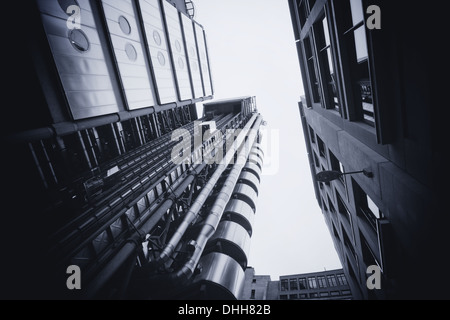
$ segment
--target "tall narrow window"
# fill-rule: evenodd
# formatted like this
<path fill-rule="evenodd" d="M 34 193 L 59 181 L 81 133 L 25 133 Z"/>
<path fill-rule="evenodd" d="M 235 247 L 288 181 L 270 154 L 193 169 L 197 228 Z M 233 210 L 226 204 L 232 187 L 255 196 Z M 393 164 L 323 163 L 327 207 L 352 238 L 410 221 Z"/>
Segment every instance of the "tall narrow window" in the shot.
<path fill-rule="evenodd" d="M 343 33 L 340 36 L 345 47 L 345 52 L 341 52 L 347 59 L 345 68 L 350 72 L 348 72 L 349 77 L 346 81 L 352 81 L 346 85 L 352 90 L 348 90 L 347 93 L 353 95 L 353 100 L 354 106 L 349 106 L 352 114 L 353 120 L 365 122 L 371 126 L 375 127 L 375 117 L 373 99 L 372 85 L 370 80 L 369 55 L 368 44 L 366 34 L 364 10 L 362 0 L 346 0 L 339 4 L 339 10 L 342 10 L 342 21 L 336 21 L 341 25 Z"/>
<path fill-rule="evenodd" d="M 290 290 L 293 291 L 298 290 L 298 285 L 296 277 L 295 279 L 291 279 L 289 280 Z"/>
<path fill-rule="evenodd" d="M 254 289 L 253 290 L 252 288 L 251 293 L 250 299 L 255 299 L 255 293 L 256 293 Z"/>
<path fill-rule="evenodd" d="M 369 224 L 376 232 L 377 228 L 377 220 L 385 218 L 382 212 L 374 202 L 352 178 L 355 194 L 355 198 L 358 216 L 359 216 L 369 223 Z"/>
<path fill-rule="evenodd" d="M 310 36 L 306 36 L 303 42 L 306 60 L 309 78 L 309 82 L 311 86 L 311 90 L 312 98 L 314 103 L 320 103 L 320 86 L 317 72 L 315 59 L 314 52 L 312 45 L 312 40 Z"/>
<path fill-rule="evenodd" d="M 318 281 L 319 288 L 325 288 L 327 287 L 326 280 L 325 276 L 318 276 L 317 279 L 317 283 Z"/>
<path fill-rule="evenodd" d="M 286 279 L 284 279 L 280 281 L 281 289 L 281 291 L 288 291 L 288 280 Z"/>
<path fill-rule="evenodd" d="M 325 98 L 325 103 L 324 107 L 328 109 L 334 109 L 338 111 L 340 110 L 337 85 L 336 70 L 333 59 L 333 53 L 329 30 L 328 20 L 326 16 L 315 24 L 316 33 L 317 48 L 320 67 L 322 77 L 324 94 Z"/>

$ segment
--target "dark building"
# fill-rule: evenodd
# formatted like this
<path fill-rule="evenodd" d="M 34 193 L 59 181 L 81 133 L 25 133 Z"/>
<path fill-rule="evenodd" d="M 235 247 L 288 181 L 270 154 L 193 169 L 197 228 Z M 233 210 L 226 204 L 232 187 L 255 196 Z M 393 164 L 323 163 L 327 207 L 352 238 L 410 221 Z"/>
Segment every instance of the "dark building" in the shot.
<path fill-rule="evenodd" d="M 4 109 L 2 131 L 2 166 L 4 170 L 2 200 L 2 244 L 1 297 L 8 299 L 235 299 L 243 284 L 262 165 L 259 129 L 262 119 L 257 110 L 254 96 L 205 103 L 214 97 L 205 33 L 202 26 L 193 20 L 194 9 L 191 1 L 141 0 L 75 0 L 65 1 L 36 0 L 26 4 L 8 3 L 5 9 L 14 18 L 6 40 L 12 48 L 2 59 L 6 64 L 3 70 L 8 83 L 3 97 L 9 104 Z M 197 115 L 197 104 L 204 102 L 204 115 Z"/>
<path fill-rule="evenodd" d="M 246 275 L 244 286 L 240 295 L 240 300 L 352 300 L 352 294 L 346 277 L 342 269 L 310 273 L 291 275 L 280 276 L 279 281 L 271 281 L 270 276 L 265 276 L 255 275 L 255 270 L 250 267 L 246 269 L 245 277 Z"/>
<path fill-rule="evenodd" d="M 442 56 L 440 32 L 443 21 L 439 15 L 440 8 L 437 2 L 429 3 L 402 1 L 330 0 L 290 0 L 289 3 L 304 86 L 305 95 L 299 104 L 302 123 L 316 196 L 329 229 L 355 299 L 434 299 L 449 298 L 449 281 L 447 276 L 431 279 L 422 276 L 440 273 L 448 263 L 448 241 L 446 237 L 449 219 L 443 200 L 442 175 L 445 167 L 444 146 L 448 144 L 444 120 L 438 106 L 445 104 L 441 81 L 437 79 L 446 64 Z M 369 289 L 366 281 L 372 273 L 367 270 L 370 265 L 381 271 L 381 289 Z M 340 173 L 359 172 L 363 170 L 367 172 L 344 175 L 331 182 L 320 182 L 316 174 L 323 171 L 334 171 Z M 421 28 L 412 28 L 420 21 Z"/>

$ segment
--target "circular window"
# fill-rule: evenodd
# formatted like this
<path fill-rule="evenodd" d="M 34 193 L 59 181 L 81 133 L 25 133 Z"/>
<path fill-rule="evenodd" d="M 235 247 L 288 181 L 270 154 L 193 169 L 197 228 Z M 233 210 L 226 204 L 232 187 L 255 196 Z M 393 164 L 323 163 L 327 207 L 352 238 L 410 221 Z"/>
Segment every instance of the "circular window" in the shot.
<path fill-rule="evenodd" d="M 175 42 L 175 47 L 178 52 L 181 52 L 181 45 L 179 41 L 177 39 Z"/>
<path fill-rule="evenodd" d="M 128 36 L 131 32 L 131 27 L 128 21 L 124 16 L 120 16 L 118 21 L 120 28 L 125 35 L 126 33 Z"/>
<path fill-rule="evenodd" d="M 178 59 L 178 64 L 180 68 L 180 69 L 184 69 L 185 64 L 182 58 L 180 56 Z"/>
<path fill-rule="evenodd" d="M 158 61 L 162 67 L 163 65 L 164 67 L 166 60 L 163 53 L 162 52 L 158 52 L 157 57 Z"/>
<path fill-rule="evenodd" d="M 161 37 L 158 31 L 156 30 L 154 30 L 153 33 L 153 38 L 155 42 L 158 46 L 161 45 L 162 41 L 161 42 Z"/>
<path fill-rule="evenodd" d="M 136 61 L 137 59 L 137 52 L 135 48 L 132 44 L 128 43 L 127 43 L 125 47 L 125 50 L 128 57 L 131 61 Z"/>
<path fill-rule="evenodd" d="M 79 29 L 74 29 L 70 31 L 69 32 L 69 40 L 72 45 L 77 51 L 84 52 L 88 51 L 90 47 L 90 44 L 88 39 L 85 33 Z"/>
<path fill-rule="evenodd" d="M 196 54 L 194 47 L 191 46 L 190 49 L 190 55 L 193 57 L 195 57 L 195 52 Z"/>
<path fill-rule="evenodd" d="M 58 3 L 63 11 L 68 15 L 70 16 L 74 13 L 72 12 L 67 12 L 69 7 L 73 5 L 79 7 L 79 5 L 77 1 L 75 0 L 58 0 Z"/>

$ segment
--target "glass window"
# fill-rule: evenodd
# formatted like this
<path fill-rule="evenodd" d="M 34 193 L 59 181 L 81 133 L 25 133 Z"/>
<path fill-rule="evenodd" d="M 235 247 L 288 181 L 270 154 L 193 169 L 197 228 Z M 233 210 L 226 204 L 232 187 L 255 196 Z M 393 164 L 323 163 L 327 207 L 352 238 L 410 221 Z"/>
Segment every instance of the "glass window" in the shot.
<path fill-rule="evenodd" d="M 311 142 L 314 143 L 316 142 L 315 137 L 315 133 L 313 129 L 308 125 L 310 136 Z"/>
<path fill-rule="evenodd" d="M 317 298 L 318 297 L 318 293 L 310 293 L 310 298 Z"/>
<path fill-rule="evenodd" d="M 280 295 L 280 300 L 287 300 L 288 298 L 288 296 L 286 295 Z"/>
<path fill-rule="evenodd" d="M 353 25 L 355 26 L 364 20 L 364 12 L 362 2 L 361 0 L 350 0 L 350 3 L 352 18 Z"/>
<path fill-rule="evenodd" d="M 326 158 L 325 144 L 324 144 L 323 140 L 319 137 L 317 135 L 317 139 L 319 150 L 320 156 Z"/>
<path fill-rule="evenodd" d="M 351 293 L 351 291 L 349 290 L 343 290 L 342 293 L 344 295 L 350 295 Z"/>
<path fill-rule="evenodd" d="M 382 212 L 368 195 L 364 191 L 353 178 L 352 181 L 354 187 L 356 204 L 357 208 L 357 214 L 362 218 L 377 232 L 377 219 L 382 219 L 384 217 Z"/>
<path fill-rule="evenodd" d="M 298 285 L 299 283 L 300 290 L 304 290 L 308 288 L 307 287 L 306 278 L 299 278 L 298 281 Z"/>
<path fill-rule="evenodd" d="M 337 201 L 339 213 L 341 213 L 345 218 L 349 220 L 351 219 L 351 215 L 350 212 L 344 202 L 340 195 L 336 190 Z"/>
<path fill-rule="evenodd" d="M 334 275 L 327 275 L 327 277 L 328 283 L 330 287 L 334 287 L 338 285 L 337 284 L 336 279 Z"/>
<path fill-rule="evenodd" d="M 307 297 L 307 294 L 299 294 L 299 298 L 302 299 L 307 299 L 308 295 Z"/>
<path fill-rule="evenodd" d="M 330 292 L 331 296 L 339 296 L 340 294 L 340 292 L 338 291 L 332 291 Z"/>
<path fill-rule="evenodd" d="M 255 299 L 255 293 L 256 293 L 254 289 L 252 291 L 251 289 L 251 294 L 250 299 Z"/>
<path fill-rule="evenodd" d="M 346 278 L 344 274 L 340 274 L 336 275 L 338 283 L 340 286 L 344 286 L 348 284 Z"/>
<path fill-rule="evenodd" d="M 303 42 L 305 53 L 308 72 L 311 86 L 313 102 L 317 103 L 320 102 L 320 88 L 317 71 L 314 53 L 310 36 L 307 36 Z"/>
<path fill-rule="evenodd" d="M 298 294 L 290 294 L 289 296 L 289 300 L 297 300 L 298 298 Z"/>
<path fill-rule="evenodd" d="M 286 279 L 282 279 L 280 282 L 281 287 L 281 291 L 288 291 L 288 280 Z"/>
<path fill-rule="evenodd" d="M 316 26 L 317 32 L 318 51 L 319 61 L 323 73 L 322 75 L 324 93 L 327 98 L 325 100 L 327 104 L 326 107 L 328 109 L 335 109 L 339 111 L 339 103 L 337 91 L 336 76 L 335 68 L 333 58 L 333 51 L 330 36 L 330 31 L 326 15 Z"/>
<path fill-rule="evenodd" d="M 297 279 L 290 279 L 289 282 L 290 286 L 290 290 L 292 291 L 294 290 L 298 290 L 298 288 Z"/>
<path fill-rule="evenodd" d="M 309 279 L 308 277 L 308 281 L 309 287 L 310 289 L 314 289 L 317 288 L 317 282 L 315 277 L 310 277 Z"/>
<path fill-rule="evenodd" d="M 327 287 L 326 280 L 325 276 L 318 276 L 317 279 L 317 283 L 318 281 L 319 288 L 325 288 Z"/>
<path fill-rule="evenodd" d="M 381 218 L 381 211 L 379 209 L 373 201 L 368 195 L 367 198 L 368 207 L 370 210 L 378 220 L 379 219 Z"/>
<path fill-rule="evenodd" d="M 328 297 L 329 295 L 329 293 L 327 292 L 320 292 L 320 297 Z"/>

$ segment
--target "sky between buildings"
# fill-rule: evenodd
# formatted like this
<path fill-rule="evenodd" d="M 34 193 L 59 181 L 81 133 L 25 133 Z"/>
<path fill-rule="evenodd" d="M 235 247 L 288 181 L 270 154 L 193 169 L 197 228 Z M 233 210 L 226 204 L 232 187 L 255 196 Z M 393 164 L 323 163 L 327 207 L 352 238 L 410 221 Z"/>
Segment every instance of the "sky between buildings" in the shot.
<path fill-rule="evenodd" d="M 214 98 L 219 99 L 243 96 L 256 96 L 257 107 L 267 122 L 263 138 L 265 161 L 261 182 L 248 265 L 254 267 L 257 274 L 270 276 L 274 280 L 283 275 L 321 271 L 342 268 L 320 209 L 315 198 L 298 107 L 298 102 L 303 94 L 303 88 L 287 0 L 194 0 L 196 11 L 195 20 L 205 27 L 215 92 Z"/>

